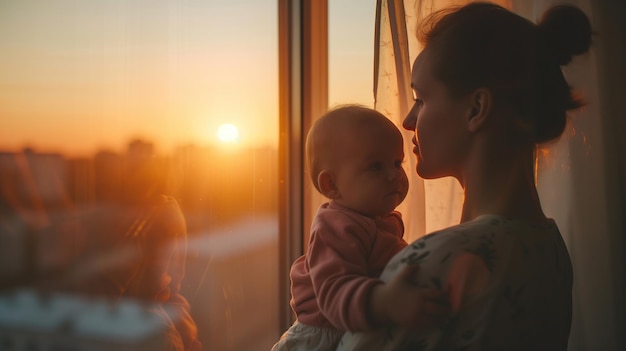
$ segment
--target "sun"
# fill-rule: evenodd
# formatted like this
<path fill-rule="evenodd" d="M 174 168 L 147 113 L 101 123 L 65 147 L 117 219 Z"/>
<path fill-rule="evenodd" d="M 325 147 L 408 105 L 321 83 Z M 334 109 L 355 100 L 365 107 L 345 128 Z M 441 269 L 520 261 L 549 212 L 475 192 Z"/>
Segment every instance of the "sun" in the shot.
<path fill-rule="evenodd" d="M 236 126 L 232 124 L 224 124 L 220 125 L 217 131 L 217 135 L 219 140 L 226 143 L 231 143 L 236 141 L 238 137 L 238 130 Z"/>

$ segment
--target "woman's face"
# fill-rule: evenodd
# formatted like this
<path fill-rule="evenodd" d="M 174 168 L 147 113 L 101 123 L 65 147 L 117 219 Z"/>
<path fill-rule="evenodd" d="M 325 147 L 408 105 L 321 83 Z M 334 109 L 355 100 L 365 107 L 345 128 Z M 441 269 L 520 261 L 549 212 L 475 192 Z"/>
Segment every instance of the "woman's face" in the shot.
<path fill-rule="evenodd" d="M 471 113 L 471 107 L 469 97 L 454 98 L 450 95 L 446 86 L 433 75 L 433 53 L 426 48 L 416 59 L 412 71 L 412 86 L 414 93 L 415 103 L 402 123 L 404 128 L 415 132 L 412 142 L 415 146 L 413 150 L 417 157 L 416 171 L 421 178 L 430 179 L 451 176 L 461 180 L 468 147 L 469 134 L 466 122 Z"/>

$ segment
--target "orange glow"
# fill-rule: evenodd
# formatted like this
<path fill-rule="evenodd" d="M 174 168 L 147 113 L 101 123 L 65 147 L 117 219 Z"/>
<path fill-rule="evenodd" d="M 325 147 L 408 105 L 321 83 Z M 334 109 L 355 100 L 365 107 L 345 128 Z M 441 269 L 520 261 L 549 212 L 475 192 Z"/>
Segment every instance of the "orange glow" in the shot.
<path fill-rule="evenodd" d="M 238 25 L 239 31 L 215 32 L 213 27 L 231 16 L 223 15 L 238 9 L 217 3 L 197 3 L 194 8 L 177 7 L 174 2 L 159 5 L 147 12 L 139 6 L 122 6 L 117 2 L 68 2 L 68 6 L 41 1 L 37 6 L 15 5 L 0 11 L 0 18 L 5 30 L 0 32 L 0 44 L 4 49 L 0 69 L 2 80 L 0 87 L 0 151 L 14 151 L 29 147 L 35 150 L 73 155 L 91 155 L 102 149 L 122 151 L 130 139 L 137 138 L 153 141 L 160 151 L 168 153 L 182 146 L 192 144 L 202 146 L 220 143 L 214 133 L 227 116 L 242 116 L 228 121 L 239 128 L 238 141 L 247 147 L 266 145 L 276 146 L 278 137 L 278 83 L 276 10 L 259 2 L 250 2 L 255 18 Z"/>

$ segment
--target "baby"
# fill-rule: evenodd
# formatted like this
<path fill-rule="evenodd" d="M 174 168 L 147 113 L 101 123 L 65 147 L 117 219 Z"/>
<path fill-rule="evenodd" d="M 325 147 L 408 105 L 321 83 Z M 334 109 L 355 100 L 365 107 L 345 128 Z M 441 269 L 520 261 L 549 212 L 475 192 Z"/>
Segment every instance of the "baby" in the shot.
<path fill-rule="evenodd" d="M 416 266 L 407 266 L 404 272 L 386 284 L 378 278 L 388 261 L 407 244 L 403 238 L 404 228 L 401 216 L 395 209 L 404 199 L 408 191 L 408 179 L 403 167 L 404 152 L 402 135 L 397 127 L 378 111 L 358 105 L 346 105 L 331 110 L 315 122 L 309 132 L 306 143 L 307 164 L 313 184 L 318 191 L 331 200 L 321 205 L 312 223 L 308 251 L 294 262 L 291 269 L 291 306 L 298 319 L 273 347 L 272 351 L 289 350 L 334 350 L 345 331 L 366 331 L 390 325 L 428 325 L 447 312 L 441 291 L 418 288 L 413 282 Z"/>

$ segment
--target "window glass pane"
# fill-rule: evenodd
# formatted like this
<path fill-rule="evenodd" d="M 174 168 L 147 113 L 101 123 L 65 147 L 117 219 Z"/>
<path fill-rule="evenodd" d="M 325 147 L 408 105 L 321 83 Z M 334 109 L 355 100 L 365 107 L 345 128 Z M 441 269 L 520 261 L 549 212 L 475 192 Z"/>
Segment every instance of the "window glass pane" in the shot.
<path fill-rule="evenodd" d="M 278 214 L 277 210 L 278 60 L 277 6 L 275 0 L 184 1 L 166 0 L 115 0 L 109 1 L 37 0 L 1 2 L 0 12 L 0 184 L 0 348 L 80 350 L 85 349 L 160 349 L 164 341 L 190 349 L 195 325 L 203 350 L 268 350 L 278 335 Z"/>
<path fill-rule="evenodd" d="M 374 45 L 376 1 L 348 0 L 328 0 L 328 17 L 329 29 L 328 33 L 329 51 L 328 55 L 329 59 L 329 107 L 347 103 L 358 103 L 370 107 L 374 107 L 373 87 Z"/>

